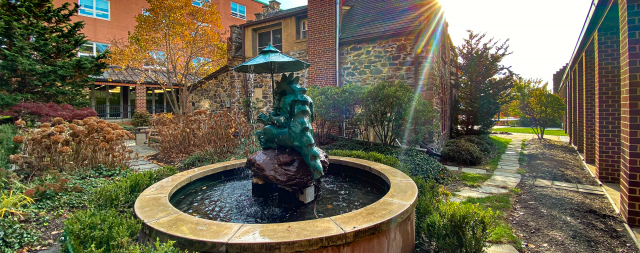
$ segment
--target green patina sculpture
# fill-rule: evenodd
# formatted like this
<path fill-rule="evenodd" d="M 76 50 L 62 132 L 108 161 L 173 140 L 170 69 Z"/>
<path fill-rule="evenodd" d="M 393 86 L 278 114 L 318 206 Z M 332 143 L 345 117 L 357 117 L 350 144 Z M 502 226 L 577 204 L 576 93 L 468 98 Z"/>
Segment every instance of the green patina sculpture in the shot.
<path fill-rule="evenodd" d="M 274 93 L 274 106 L 268 117 L 265 113 L 258 116 L 258 121 L 265 125 L 264 130 L 256 132 L 262 148 L 279 148 L 277 146 L 292 147 L 302 154 L 303 158 L 310 169 L 314 180 L 321 178 L 324 174 L 319 157 L 321 152 L 316 146 L 313 137 L 313 132 L 312 123 L 314 120 L 313 100 L 305 94 L 307 90 L 299 85 L 299 77 L 294 78 L 292 74 L 287 75 L 283 74 L 280 82 L 277 82 Z"/>

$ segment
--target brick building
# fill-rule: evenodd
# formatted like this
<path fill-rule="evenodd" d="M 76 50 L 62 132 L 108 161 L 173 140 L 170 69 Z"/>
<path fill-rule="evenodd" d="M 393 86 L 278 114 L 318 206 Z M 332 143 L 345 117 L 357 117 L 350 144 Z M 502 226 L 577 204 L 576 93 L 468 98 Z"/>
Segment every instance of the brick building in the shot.
<path fill-rule="evenodd" d="M 140 82 L 138 77 L 135 73 L 130 71 L 125 72 L 113 71 L 118 67 L 110 67 L 103 75 L 96 78 L 96 87 L 91 93 L 92 106 L 98 111 L 99 116 L 106 118 L 130 118 L 134 109 L 145 110 L 152 112 L 161 112 L 170 110 L 160 85 L 149 82 Z M 82 32 L 86 35 L 89 42 L 82 47 L 79 56 L 94 56 L 105 51 L 113 39 L 126 39 L 129 33 L 133 31 L 136 24 L 135 16 L 143 13 L 143 10 L 150 5 L 144 0 L 78 0 L 73 2 L 80 4 L 78 16 L 74 17 L 73 21 L 82 21 L 86 24 Z M 211 0 L 217 7 L 224 27 L 245 23 L 248 17 L 248 13 L 262 12 L 264 4 L 255 0 Z M 65 0 L 52 0 L 57 7 L 70 0 Z M 193 5 L 200 6 L 202 0 L 193 0 Z"/>
<path fill-rule="evenodd" d="M 620 211 L 625 220 L 631 225 L 640 225 L 640 0 L 594 0 L 587 20 L 568 66 L 561 70 L 561 79 L 554 90 L 564 98 L 566 105 L 566 112 L 563 118 L 563 128 L 569 135 L 572 143 L 594 169 L 594 173 L 601 181 L 612 183 L 620 186 Z"/>
<path fill-rule="evenodd" d="M 414 0 L 407 1 L 393 0 L 313 0 L 307 5 L 281 11 L 278 1 L 271 1 L 264 11 L 255 14 L 255 20 L 231 27 L 232 33 L 228 65 L 210 76 L 213 80 L 191 94 L 197 109 L 220 110 L 230 107 L 240 107 L 243 98 L 259 98 L 272 105 L 270 86 L 270 76 L 233 73 L 232 67 L 257 55 L 260 49 L 271 43 L 283 53 L 311 63 L 309 70 L 294 73 L 301 78 L 301 83 L 304 87 L 351 84 L 366 85 L 388 81 L 393 82 L 400 81 L 420 91 L 423 97 L 431 101 L 441 114 L 441 129 L 433 134 L 433 146 L 440 147 L 449 135 L 451 121 L 450 108 L 454 91 L 450 85 L 455 54 L 444 19 L 436 15 L 440 9 L 428 8 L 430 1 Z"/>

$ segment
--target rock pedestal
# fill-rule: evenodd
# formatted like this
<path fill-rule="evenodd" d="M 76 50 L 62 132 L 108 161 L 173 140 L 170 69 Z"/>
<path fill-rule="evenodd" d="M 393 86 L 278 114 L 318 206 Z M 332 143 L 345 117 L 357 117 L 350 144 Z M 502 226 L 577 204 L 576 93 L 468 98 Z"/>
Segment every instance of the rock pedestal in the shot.
<path fill-rule="evenodd" d="M 247 166 L 252 170 L 253 176 L 253 192 L 254 196 L 261 197 L 268 196 L 277 188 L 283 189 L 295 195 L 295 199 L 297 199 L 304 203 L 309 203 L 315 199 L 315 189 L 310 169 L 299 152 L 293 149 L 268 149 L 261 150 L 251 155 L 247 161 Z M 325 174 L 329 164 L 328 155 L 322 150 L 320 160 Z"/>

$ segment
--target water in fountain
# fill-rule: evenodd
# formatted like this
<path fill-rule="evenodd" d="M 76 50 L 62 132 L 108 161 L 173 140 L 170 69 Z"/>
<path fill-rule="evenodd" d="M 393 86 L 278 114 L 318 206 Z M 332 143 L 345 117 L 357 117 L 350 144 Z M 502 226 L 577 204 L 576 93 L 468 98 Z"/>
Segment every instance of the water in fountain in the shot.
<path fill-rule="evenodd" d="M 173 194 L 170 201 L 177 209 L 190 215 L 205 219 L 226 222 L 260 224 L 302 221 L 333 216 L 357 210 L 373 203 L 383 197 L 388 191 L 388 184 L 379 177 L 371 173 L 346 166 L 337 164 L 331 164 L 327 174 L 321 180 L 320 187 L 321 191 L 316 202 L 304 205 L 296 201 L 284 203 L 278 199 L 280 191 L 273 191 L 268 198 L 260 198 L 252 196 L 252 174 L 250 169 L 243 168 L 217 173 L 195 181 L 183 187 Z M 316 209 L 317 217 L 314 213 L 314 208 Z"/>

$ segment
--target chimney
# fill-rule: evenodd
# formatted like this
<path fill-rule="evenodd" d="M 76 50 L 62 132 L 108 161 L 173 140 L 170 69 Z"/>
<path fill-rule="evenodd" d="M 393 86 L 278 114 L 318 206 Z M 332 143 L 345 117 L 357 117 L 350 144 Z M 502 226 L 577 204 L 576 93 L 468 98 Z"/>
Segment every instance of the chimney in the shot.
<path fill-rule="evenodd" d="M 263 13 L 256 13 L 254 14 L 256 18 L 256 22 L 258 20 L 261 20 L 263 17 Z"/>
<path fill-rule="evenodd" d="M 308 59 L 311 66 L 308 73 L 310 85 L 317 85 L 321 87 L 328 86 L 338 86 L 337 69 L 337 25 L 336 27 L 337 11 L 336 0 L 310 0 L 308 3 Z"/>
<path fill-rule="evenodd" d="M 272 0 L 270 1 L 269 2 L 269 6 L 271 7 L 272 11 L 279 11 L 280 9 L 280 5 L 281 3 L 277 1 L 273 0 Z"/>

